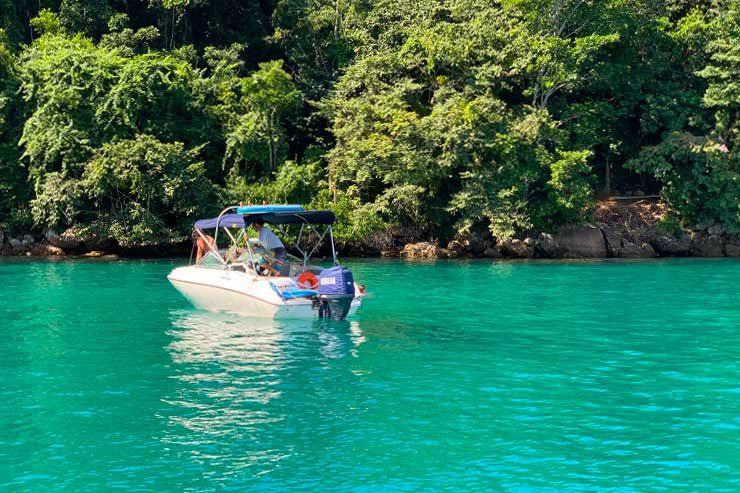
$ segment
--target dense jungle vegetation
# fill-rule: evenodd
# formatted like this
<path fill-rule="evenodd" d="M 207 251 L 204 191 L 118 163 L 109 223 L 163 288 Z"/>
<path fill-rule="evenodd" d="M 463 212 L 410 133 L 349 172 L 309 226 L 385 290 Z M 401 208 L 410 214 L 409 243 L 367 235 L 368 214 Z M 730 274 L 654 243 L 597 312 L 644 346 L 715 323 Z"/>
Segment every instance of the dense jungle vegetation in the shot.
<path fill-rule="evenodd" d="M 246 201 L 295 202 L 334 209 L 340 218 L 339 236 L 356 240 L 387 229 L 403 230 L 412 236 L 445 240 L 474 231 L 489 231 L 499 239 L 586 219 L 599 195 L 632 191 L 661 194 L 677 223 L 719 222 L 736 231 L 740 226 L 740 0 L 0 0 L 0 228 L 67 231 L 75 235 L 108 235 L 124 246 L 160 244 L 184 238 L 194 218 L 214 213 L 227 203 Z"/>

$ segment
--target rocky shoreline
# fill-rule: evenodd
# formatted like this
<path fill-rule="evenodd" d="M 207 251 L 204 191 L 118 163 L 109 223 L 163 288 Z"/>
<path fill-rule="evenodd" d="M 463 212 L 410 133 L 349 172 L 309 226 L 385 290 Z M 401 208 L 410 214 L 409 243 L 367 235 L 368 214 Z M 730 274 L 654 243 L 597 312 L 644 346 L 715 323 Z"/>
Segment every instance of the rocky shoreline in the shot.
<path fill-rule="evenodd" d="M 699 225 L 692 228 L 674 227 L 672 232 L 667 232 L 661 222 L 665 215 L 665 209 L 655 201 L 639 200 L 633 203 L 622 204 L 615 201 L 607 201 L 600 204 L 594 214 L 594 220 L 590 224 L 563 226 L 554 234 L 535 232 L 518 239 L 513 239 L 497 242 L 490 238 L 472 236 L 464 239 L 451 241 L 444 247 L 426 242 L 405 245 L 399 253 L 403 258 L 449 258 L 472 257 L 533 259 L 544 258 L 555 259 L 608 258 L 707 257 L 740 257 L 740 234 L 730 234 L 722 225 L 714 223 Z"/>
<path fill-rule="evenodd" d="M 181 257 L 189 254 L 191 246 L 190 241 L 173 244 L 140 246 L 135 248 L 123 248 L 114 241 L 108 238 L 88 238 L 82 240 L 66 234 L 59 235 L 54 230 L 48 230 L 41 234 L 9 234 L 0 229 L 0 256 L 27 257 L 94 258 L 98 257 L 115 258 L 120 257 L 143 258 Z"/>
<path fill-rule="evenodd" d="M 645 258 L 670 257 L 740 257 L 740 234 L 728 233 L 722 225 L 713 223 L 689 228 L 676 228 L 670 233 L 661 228 L 659 220 L 666 214 L 661 205 L 648 200 L 624 205 L 613 202 L 604 202 L 596 209 L 593 222 L 588 224 L 563 226 L 555 233 L 533 232 L 520 238 L 497 241 L 489 235 L 475 234 L 453 240 L 444 245 L 429 241 L 416 242 L 400 233 L 386 232 L 360 242 L 338 242 L 338 248 L 344 257 L 398 257 L 406 259 L 444 259 L 469 258 L 514 259 Z M 65 232 L 61 235 L 50 229 L 41 235 L 23 234 L 11 235 L 0 230 L 0 256 L 57 257 L 182 257 L 190 254 L 190 242 L 123 249 L 110 239 L 100 238 L 88 238 L 81 240 Z"/>
<path fill-rule="evenodd" d="M 413 259 L 467 258 L 518 259 L 571 259 L 594 258 L 622 258 L 627 259 L 669 257 L 740 257 L 740 237 L 733 235 L 712 234 L 707 232 L 683 232 L 677 237 L 657 233 L 651 237 L 635 239 L 623 236 L 611 229 L 592 224 L 564 228 L 557 234 L 541 233 L 521 239 L 507 240 L 498 244 L 488 241 L 479 242 L 453 240 L 444 248 L 430 242 L 408 243 L 397 255 L 403 258 Z"/>

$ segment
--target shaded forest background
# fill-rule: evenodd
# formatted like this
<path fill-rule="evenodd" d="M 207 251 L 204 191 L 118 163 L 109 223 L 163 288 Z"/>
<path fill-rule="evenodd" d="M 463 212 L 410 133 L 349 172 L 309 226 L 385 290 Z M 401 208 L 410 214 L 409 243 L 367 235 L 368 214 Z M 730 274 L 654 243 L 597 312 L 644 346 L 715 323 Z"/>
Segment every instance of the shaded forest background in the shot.
<path fill-rule="evenodd" d="M 670 210 L 669 225 L 719 223 L 736 232 L 740 227 L 740 0 L 241 0 L 0 0 L 0 229 L 54 229 L 67 235 L 112 237 L 122 246 L 161 245 L 185 239 L 194 218 L 215 213 L 225 204 L 241 201 L 293 202 L 334 209 L 339 217 L 338 236 L 353 241 L 381 231 L 400 230 L 413 239 L 448 239 L 486 230 L 499 240 L 588 218 L 598 196 L 631 191 L 660 194 Z"/>

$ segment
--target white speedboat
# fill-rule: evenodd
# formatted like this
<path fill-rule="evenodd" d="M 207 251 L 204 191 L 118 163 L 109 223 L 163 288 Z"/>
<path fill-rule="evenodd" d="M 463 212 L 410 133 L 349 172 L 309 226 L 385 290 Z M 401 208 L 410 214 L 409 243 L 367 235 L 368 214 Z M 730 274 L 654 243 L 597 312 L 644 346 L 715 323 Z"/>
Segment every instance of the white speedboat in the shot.
<path fill-rule="evenodd" d="M 361 304 L 364 288 L 354 282 L 351 270 L 338 264 L 331 226 L 335 220 L 333 212 L 326 210 L 307 210 L 297 205 L 266 205 L 262 206 L 234 206 L 226 208 L 217 218 L 200 220 L 195 223 L 194 238 L 207 247 L 201 258 L 187 266 L 176 268 L 168 276 L 169 281 L 197 307 L 211 311 L 230 312 L 251 316 L 274 318 L 325 318 L 342 319 L 355 313 Z M 296 233 L 292 248 L 303 257 L 288 255 L 287 262 L 278 260 L 265 250 L 257 239 L 248 237 L 247 229 L 255 220 L 274 226 L 286 239 Z M 331 245 L 333 265 L 329 268 L 308 264 L 311 257 L 324 242 Z M 208 229 L 215 231 L 213 238 L 207 234 Z"/>

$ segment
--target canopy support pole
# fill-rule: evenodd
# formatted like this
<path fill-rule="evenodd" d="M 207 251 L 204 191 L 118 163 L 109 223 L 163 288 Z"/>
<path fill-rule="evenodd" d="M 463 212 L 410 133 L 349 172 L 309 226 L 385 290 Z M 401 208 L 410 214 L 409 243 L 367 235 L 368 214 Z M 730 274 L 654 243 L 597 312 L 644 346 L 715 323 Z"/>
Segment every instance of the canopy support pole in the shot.
<path fill-rule="evenodd" d="M 329 224 L 328 229 L 330 236 L 331 247 L 332 249 L 333 261 L 334 265 L 338 265 L 335 247 L 333 236 L 333 233 L 331 225 L 330 226 Z"/>

